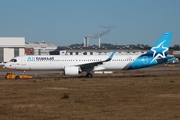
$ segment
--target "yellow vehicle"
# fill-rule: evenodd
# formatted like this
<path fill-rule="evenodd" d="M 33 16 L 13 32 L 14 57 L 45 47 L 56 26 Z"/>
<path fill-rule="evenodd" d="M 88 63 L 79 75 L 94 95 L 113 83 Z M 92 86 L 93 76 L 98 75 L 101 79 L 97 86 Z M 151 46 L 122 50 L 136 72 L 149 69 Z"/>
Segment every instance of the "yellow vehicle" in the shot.
<path fill-rule="evenodd" d="M 33 77 L 30 75 L 18 75 L 11 73 L 7 73 L 5 77 L 5 79 L 29 79 Z"/>

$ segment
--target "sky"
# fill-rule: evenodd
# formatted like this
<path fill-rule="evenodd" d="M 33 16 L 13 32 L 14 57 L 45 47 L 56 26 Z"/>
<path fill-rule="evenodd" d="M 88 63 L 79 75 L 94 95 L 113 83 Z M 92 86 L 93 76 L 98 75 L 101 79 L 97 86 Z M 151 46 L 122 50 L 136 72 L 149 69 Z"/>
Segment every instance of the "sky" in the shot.
<path fill-rule="evenodd" d="M 43 42 L 41 41 L 49 42 L 58 46 L 61 46 L 73 44 L 82 44 L 85 36 L 89 36 L 89 45 L 98 45 L 98 37 L 102 38 L 101 39 L 101 43 L 108 43 L 121 45 L 138 44 L 143 44 L 152 46 L 161 36 L 164 32 L 168 31 L 172 31 L 173 35 L 171 43 L 171 47 L 176 44 L 180 45 L 180 4 L 180 0 L 0 0 L 0 37 L 25 37 L 26 42 L 32 43 L 33 42 Z"/>

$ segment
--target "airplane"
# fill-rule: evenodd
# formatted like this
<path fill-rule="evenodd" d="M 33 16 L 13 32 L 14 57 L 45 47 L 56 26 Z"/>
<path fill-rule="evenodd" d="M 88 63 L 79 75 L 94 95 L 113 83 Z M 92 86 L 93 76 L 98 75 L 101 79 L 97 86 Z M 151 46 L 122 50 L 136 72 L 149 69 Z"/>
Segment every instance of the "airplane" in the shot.
<path fill-rule="evenodd" d="M 30 70 L 44 70 L 42 71 L 49 70 L 49 71 L 54 70 L 63 71 L 65 75 L 78 75 L 83 72 L 87 72 L 86 77 L 92 77 L 91 71 L 114 71 L 127 70 L 131 70 L 143 68 L 152 66 L 169 62 L 175 59 L 174 57 L 170 56 L 168 56 L 168 51 L 170 44 L 170 43 L 172 36 L 172 32 L 165 32 L 161 37 L 147 53 L 140 55 L 115 55 L 115 50 L 110 56 L 104 55 L 52 55 L 48 55 L 44 56 L 38 55 L 29 55 L 19 56 L 12 59 L 4 65 L 5 68 L 9 68 L 10 69 L 27 71 Z"/>

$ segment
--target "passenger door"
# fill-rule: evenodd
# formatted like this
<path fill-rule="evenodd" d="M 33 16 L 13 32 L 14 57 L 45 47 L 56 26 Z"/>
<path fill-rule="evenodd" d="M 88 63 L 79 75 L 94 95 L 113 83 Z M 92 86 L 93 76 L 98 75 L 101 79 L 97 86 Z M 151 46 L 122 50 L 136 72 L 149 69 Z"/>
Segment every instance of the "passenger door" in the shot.
<path fill-rule="evenodd" d="M 21 58 L 21 65 L 26 65 L 26 56 L 22 57 Z"/>

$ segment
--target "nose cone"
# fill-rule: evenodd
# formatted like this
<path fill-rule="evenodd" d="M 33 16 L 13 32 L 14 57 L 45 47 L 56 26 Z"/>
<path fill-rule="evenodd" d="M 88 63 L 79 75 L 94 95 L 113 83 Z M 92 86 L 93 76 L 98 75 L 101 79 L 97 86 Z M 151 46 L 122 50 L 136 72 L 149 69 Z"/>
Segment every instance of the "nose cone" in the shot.
<path fill-rule="evenodd" d="M 12 66 L 8 63 L 5 63 L 4 66 L 4 68 L 10 68 Z"/>

